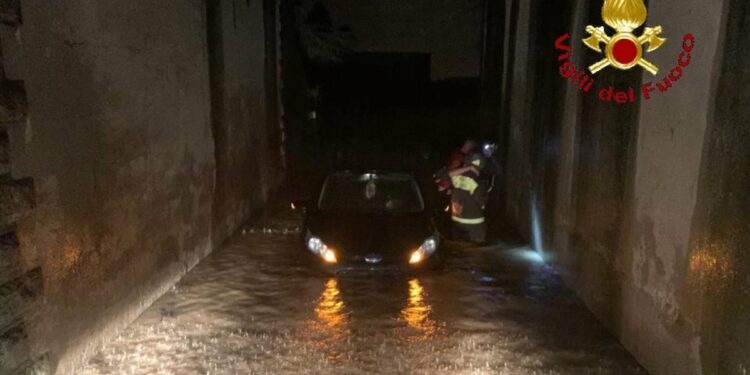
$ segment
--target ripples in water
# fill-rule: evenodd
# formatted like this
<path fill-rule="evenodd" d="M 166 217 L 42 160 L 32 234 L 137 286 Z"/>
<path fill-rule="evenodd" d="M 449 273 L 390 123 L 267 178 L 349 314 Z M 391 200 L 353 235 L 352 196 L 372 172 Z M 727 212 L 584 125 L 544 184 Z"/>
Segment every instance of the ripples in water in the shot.
<path fill-rule="evenodd" d="M 355 277 L 333 277 L 317 274 L 300 261 L 297 239 L 298 223 L 288 222 L 243 230 L 222 249 L 208 257 L 132 324 L 91 359 L 80 374 L 270 374 L 291 373 L 314 374 L 396 373 L 589 374 L 640 374 L 641 369 L 562 284 L 553 269 L 527 255 L 528 249 L 495 248 L 474 250 L 449 245 L 442 250 L 448 257 L 444 271 L 419 275 L 367 275 Z"/>

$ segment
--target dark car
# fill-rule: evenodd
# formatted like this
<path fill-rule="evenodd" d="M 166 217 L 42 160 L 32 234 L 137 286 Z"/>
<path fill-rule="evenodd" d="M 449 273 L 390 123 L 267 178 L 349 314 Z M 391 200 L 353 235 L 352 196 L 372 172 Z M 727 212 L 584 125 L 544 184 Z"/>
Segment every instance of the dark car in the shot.
<path fill-rule="evenodd" d="M 358 173 L 343 171 L 328 175 L 322 185 L 315 201 L 306 204 L 306 215 L 302 234 L 304 247 L 320 265 L 330 272 L 382 269 L 397 270 L 414 270 L 436 265 L 440 238 L 430 210 L 426 209 L 424 200 L 416 180 L 412 175 L 404 173 Z"/>

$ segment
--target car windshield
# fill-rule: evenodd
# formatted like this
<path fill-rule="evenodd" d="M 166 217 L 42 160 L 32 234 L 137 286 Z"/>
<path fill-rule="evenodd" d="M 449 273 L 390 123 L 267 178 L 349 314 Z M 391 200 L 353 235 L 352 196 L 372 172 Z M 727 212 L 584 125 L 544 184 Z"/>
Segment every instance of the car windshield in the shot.
<path fill-rule="evenodd" d="M 378 174 L 368 173 L 364 174 L 342 173 L 329 175 L 324 184 L 318 202 L 318 207 L 321 211 L 332 212 L 381 213 L 391 213 L 395 214 L 420 212 L 424 210 L 424 203 L 416 183 L 411 176 L 404 174 Z"/>

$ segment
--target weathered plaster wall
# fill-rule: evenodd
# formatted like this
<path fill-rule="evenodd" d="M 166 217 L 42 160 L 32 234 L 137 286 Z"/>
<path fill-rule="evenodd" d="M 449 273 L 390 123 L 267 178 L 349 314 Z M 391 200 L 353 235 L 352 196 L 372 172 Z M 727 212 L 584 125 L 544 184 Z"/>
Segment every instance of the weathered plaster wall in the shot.
<path fill-rule="evenodd" d="M 324 0 L 323 2 L 330 10 L 333 17 L 344 25 L 351 27 L 358 41 L 358 50 L 363 51 L 390 52 L 420 52 L 432 54 L 432 78 L 436 80 L 454 77 L 472 77 L 479 76 L 481 53 L 482 22 L 484 5 L 482 0 L 427 0 L 411 1 L 389 0 L 372 1 L 366 0 Z"/>
<path fill-rule="evenodd" d="M 209 115 L 209 89 L 204 6 L 202 1 L 137 3 L 75 0 L 61 2 L 23 1 L 23 71 L 29 103 L 29 121 L 13 140 L 13 177 L 32 177 L 36 188 L 36 208 L 32 222 L 18 232 L 24 257 L 40 259 L 44 301 L 37 319 L 28 330 L 32 357 L 47 355 L 53 372 L 70 373 L 87 351 L 95 347 L 97 339 L 128 322 L 211 249 L 211 198 L 214 176 L 214 154 Z"/>
<path fill-rule="evenodd" d="M 525 233 L 531 233 L 530 206 L 529 202 L 530 192 L 531 161 L 529 155 L 529 132 L 531 122 L 528 114 L 533 111 L 531 100 L 535 76 L 533 70 L 525 69 L 535 57 L 531 52 L 530 32 L 531 2 L 527 1 L 521 1 L 516 4 L 518 9 L 516 14 L 509 14 L 514 40 L 508 42 L 514 44 L 515 48 L 509 52 L 508 82 L 505 93 L 506 99 L 506 110 L 508 118 L 502 126 L 507 138 L 507 148 L 503 150 L 506 170 L 506 212 L 517 223 L 518 229 Z"/>
<path fill-rule="evenodd" d="M 726 30 L 723 61 L 716 65 L 720 72 L 713 113 L 706 131 L 696 205 L 692 228 L 689 260 L 682 270 L 684 280 L 678 292 L 678 300 L 695 334 L 700 337 L 700 358 L 704 373 L 744 374 L 750 371 L 750 250 L 750 153 L 750 66 L 745 62 L 750 49 L 750 4 L 741 0 L 731 0 Z"/>
<path fill-rule="evenodd" d="M 0 3 L 2 55 L 0 131 L 0 260 L 0 372 L 7 370 L 71 373 L 100 340 L 126 324 L 230 234 L 262 204 L 282 177 L 278 148 L 271 150 L 269 144 L 279 145 L 277 123 L 266 119 L 265 51 L 276 44 L 265 45 L 263 2 L 240 0 L 132 3 L 114 0 L 100 1 L 73 0 L 53 3 L 34 1 Z"/>
<path fill-rule="evenodd" d="M 622 271 L 624 275 L 622 321 L 621 333 L 624 344 L 633 351 L 647 367 L 660 374 L 677 373 L 687 374 L 700 372 L 700 337 L 696 331 L 695 322 L 686 315 L 685 307 L 678 297 L 684 288 L 690 255 L 691 220 L 694 214 L 705 132 L 712 119 L 711 106 L 717 98 L 714 87 L 721 72 L 717 54 L 724 52 L 719 43 L 724 11 L 722 1 L 707 8 L 705 1 L 691 0 L 676 2 L 655 2 L 650 7 L 650 19 L 660 24 L 674 36 L 654 60 L 665 69 L 672 69 L 682 49 L 682 36 L 691 32 L 697 39 L 690 66 L 685 69 L 683 78 L 676 82 L 672 90 L 641 103 L 630 231 L 626 240 Z M 644 81 L 651 81 L 653 77 L 644 76 Z"/>
<path fill-rule="evenodd" d="M 267 126 L 264 77 L 265 59 L 263 1 L 223 0 L 208 3 L 209 15 L 209 38 L 211 49 L 211 70 L 213 133 L 216 143 L 216 182 L 213 212 L 213 229 L 215 244 L 219 243 L 237 228 L 253 210 L 257 210 L 278 183 L 282 175 L 282 164 L 278 149 L 271 150 L 269 144 L 278 144 L 270 139 L 279 135 Z"/>
<path fill-rule="evenodd" d="M 590 92 L 582 96 L 577 104 L 569 100 L 565 107 L 577 107 L 578 122 L 575 128 L 576 135 L 574 147 L 565 151 L 575 153 L 575 167 L 572 171 L 572 182 L 570 216 L 562 221 L 571 228 L 568 238 L 558 236 L 558 240 L 567 241 L 568 250 L 559 257 L 565 263 L 568 271 L 566 276 L 570 283 L 575 286 L 593 310 L 598 312 L 601 319 L 616 330 L 619 324 L 617 317 L 620 301 L 622 279 L 612 276 L 619 274 L 620 246 L 627 231 L 630 195 L 634 170 L 634 158 L 638 131 L 639 98 L 626 105 L 618 105 L 613 102 L 602 102 L 597 98 L 601 90 L 611 87 L 617 90 L 626 90 L 631 87 L 639 87 L 643 71 L 636 69 L 625 72 L 609 69 L 592 77 L 596 81 Z M 579 39 L 570 42 L 576 53 L 584 55 L 578 65 L 581 69 L 601 60 L 601 55 L 587 51 Z M 601 25 L 601 6 L 590 5 L 585 10 L 580 2 L 578 12 L 588 15 L 584 25 Z M 545 207 L 560 196 L 548 197 Z M 567 86 L 571 86 L 557 74 L 557 80 Z M 553 248 L 563 248 L 562 244 L 553 243 Z M 551 220 L 546 226 L 558 226 Z M 545 238 L 555 238 L 553 234 Z"/>
<path fill-rule="evenodd" d="M 596 92 L 582 94 L 560 76 L 553 46 L 555 37 L 570 32 L 576 67 L 587 66 L 601 58 L 580 44 L 585 24 L 601 25 L 600 2 L 570 1 L 551 6 L 543 2 L 520 2 L 515 46 L 510 53 L 512 79 L 506 90 L 509 117 L 503 126 L 510 143 L 507 152 L 507 215 L 515 221 L 519 229 L 549 261 L 561 267 L 564 277 L 643 365 L 655 374 L 746 373 L 750 333 L 747 320 L 750 298 L 747 281 L 747 232 L 747 136 L 746 125 L 750 107 L 745 104 L 747 71 L 740 58 L 750 47 L 746 34 L 749 7 L 743 1 L 726 1 L 706 6 L 705 2 L 693 0 L 650 2 L 648 24 L 663 25 L 668 42 L 660 49 L 649 54 L 648 59 L 663 69 L 657 77 L 639 70 L 625 72 L 606 70 L 595 76 L 595 87 L 625 88 L 662 78 L 676 65 L 684 34 L 691 33 L 697 38 L 690 64 L 670 91 L 627 105 L 600 102 Z M 568 6 L 574 11 L 566 16 Z"/>
<path fill-rule="evenodd" d="M 310 96 L 310 87 L 307 76 L 305 51 L 301 43 L 298 27 L 298 0 L 280 0 L 279 5 L 279 73 L 279 77 L 282 117 L 289 169 L 288 178 L 291 186 L 300 186 L 309 171 L 317 167 L 317 163 L 309 155 L 314 148 L 315 141 L 316 122 L 308 116 L 315 107 L 315 103 Z"/>

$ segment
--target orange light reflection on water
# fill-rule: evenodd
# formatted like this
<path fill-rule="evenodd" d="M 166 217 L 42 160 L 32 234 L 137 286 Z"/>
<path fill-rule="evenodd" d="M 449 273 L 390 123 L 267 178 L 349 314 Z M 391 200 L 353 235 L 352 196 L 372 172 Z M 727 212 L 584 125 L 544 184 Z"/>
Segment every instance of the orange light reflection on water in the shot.
<path fill-rule="evenodd" d="M 325 327 L 329 328 L 334 333 L 340 326 L 345 325 L 348 321 L 348 317 L 344 314 L 345 306 L 343 299 L 342 300 L 337 280 L 332 278 L 327 281 L 325 290 L 324 290 L 319 299 L 315 310 L 316 314 Z"/>
<path fill-rule="evenodd" d="M 339 363 L 345 360 L 345 352 L 342 346 L 346 343 L 346 340 L 350 333 L 349 324 L 349 317 L 339 288 L 338 281 L 334 278 L 329 278 L 325 284 L 325 288 L 318 299 L 314 310 L 317 318 L 311 321 L 309 327 L 314 336 L 311 338 L 318 350 L 323 352 L 327 360 L 333 363 Z"/>
<path fill-rule="evenodd" d="M 407 340 L 411 342 L 420 342 L 428 340 L 434 336 L 438 330 L 439 326 L 431 317 L 432 307 L 425 299 L 426 294 L 424 289 L 418 279 L 414 278 L 408 282 L 409 290 L 407 305 L 401 311 L 401 319 L 411 328 L 416 330 L 416 334 L 408 336 Z"/>

